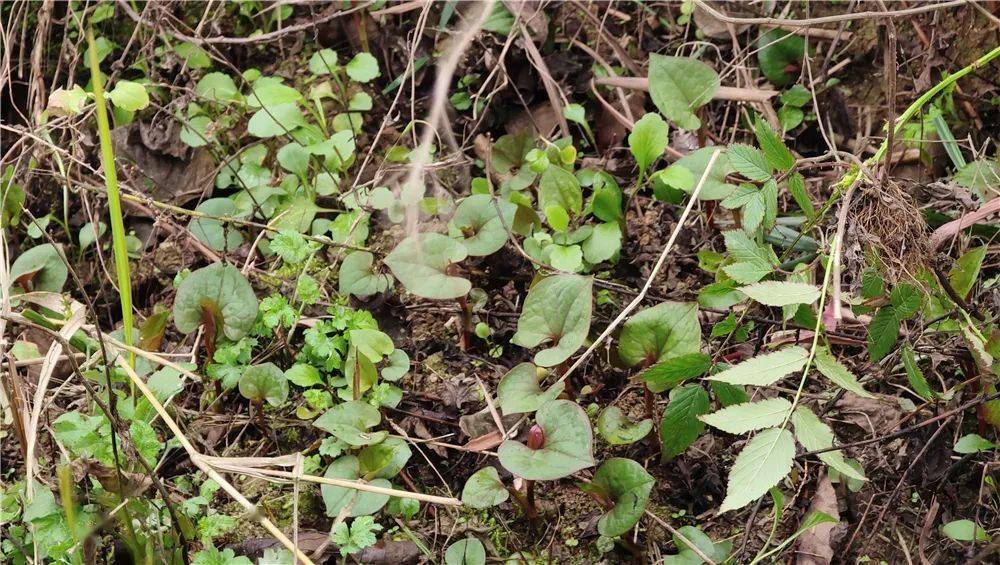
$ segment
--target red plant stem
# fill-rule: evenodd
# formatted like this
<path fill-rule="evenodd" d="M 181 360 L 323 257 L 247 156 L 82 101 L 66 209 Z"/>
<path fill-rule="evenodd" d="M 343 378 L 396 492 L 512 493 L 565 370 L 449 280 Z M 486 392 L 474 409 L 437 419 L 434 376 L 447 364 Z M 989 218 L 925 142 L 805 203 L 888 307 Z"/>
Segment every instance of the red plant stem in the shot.
<path fill-rule="evenodd" d="M 462 316 L 459 339 L 460 350 L 464 352 L 468 350 L 470 343 L 469 337 L 472 331 L 472 310 L 465 295 L 458 298 L 459 306 L 462 312 Z"/>

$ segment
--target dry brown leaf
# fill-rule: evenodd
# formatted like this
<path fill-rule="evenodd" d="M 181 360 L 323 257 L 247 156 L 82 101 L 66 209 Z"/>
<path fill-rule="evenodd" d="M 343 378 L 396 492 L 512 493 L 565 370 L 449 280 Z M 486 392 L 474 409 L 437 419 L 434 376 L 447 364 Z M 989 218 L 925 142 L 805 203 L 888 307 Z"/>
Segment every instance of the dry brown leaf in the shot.
<path fill-rule="evenodd" d="M 836 524 L 827 522 L 815 526 L 801 535 L 798 544 L 796 565 L 827 565 L 832 562 L 834 554 L 832 543 L 833 530 Z M 809 513 L 822 512 L 839 520 L 839 513 L 836 493 L 829 479 L 824 472 L 819 478 L 816 492 L 810 506 Z"/>

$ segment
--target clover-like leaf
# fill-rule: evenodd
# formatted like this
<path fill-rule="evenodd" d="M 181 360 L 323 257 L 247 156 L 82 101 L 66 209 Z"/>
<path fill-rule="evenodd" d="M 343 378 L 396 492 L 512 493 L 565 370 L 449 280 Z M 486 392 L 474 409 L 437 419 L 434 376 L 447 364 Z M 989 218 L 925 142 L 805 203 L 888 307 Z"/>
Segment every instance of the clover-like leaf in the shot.
<path fill-rule="evenodd" d="M 385 440 L 389 433 L 385 431 L 370 432 L 369 429 L 379 424 L 381 419 L 379 410 L 366 402 L 355 400 L 336 405 L 314 421 L 313 425 L 330 433 L 352 446 L 362 446 L 375 444 Z"/>
<path fill-rule="evenodd" d="M 257 315 L 258 301 L 250 284 L 238 269 L 230 265 L 219 262 L 193 272 L 184 279 L 177 290 L 173 308 L 173 317 L 178 330 L 186 334 L 194 331 L 204 322 L 206 314 L 215 317 L 217 332 L 225 335 L 230 341 L 237 341 L 248 333 L 253 327 Z"/>
<path fill-rule="evenodd" d="M 339 289 L 341 294 L 352 294 L 359 297 L 365 297 L 384 292 L 391 287 L 394 280 L 391 274 L 376 272 L 373 267 L 374 261 L 374 255 L 365 251 L 355 251 L 345 257 L 341 264 L 339 272 Z"/>
<path fill-rule="evenodd" d="M 700 121 L 694 113 L 697 109 L 712 99 L 720 84 L 719 76 L 709 65 L 695 59 L 651 54 L 649 62 L 649 87 L 652 100 L 662 114 L 679 127 L 686 130 L 697 130 L 700 126 Z"/>
<path fill-rule="evenodd" d="M 476 471 L 466 482 L 461 495 L 461 499 L 464 504 L 476 509 L 483 509 L 498 505 L 507 500 L 510 495 L 500 479 L 497 469 L 489 466 Z"/>
<path fill-rule="evenodd" d="M 619 342 L 619 356 L 628 366 L 635 366 L 643 363 L 648 366 L 672 357 L 699 352 L 701 336 L 701 330 L 697 315 L 698 308 L 696 303 L 665 302 L 658 305 L 641 311 L 624 323 Z"/>
<path fill-rule="evenodd" d="M 466 198 L 459 204 L 449 225 L 449 229 L 452 236 L 460 239 L 471 256 L 487 256 L 501 249 L 508 239 L 507 232 L 504 226 L 511 228 L 518 206 L 506 200 L 498 200 L 497 204 L 503 213 L 502 221 L 491 196 L 484 194 L 475 194 Z"/>
<path fill-rule="evenodd" d="M 644 419 L 637 423 L 631 422 L 618 407 L 609 406 L 600 413 L 597 422 L 598 433 L 611 445 L 625 445 L 637 442 L 648 435 L 653 426 L 652 419 Z"/>
<path fill-rule="evenodd" d="M 598 530 L 601 535 L 609 537 L 616 537 L 624 534 L 634 526 L 642 515 L 655 482 L 654 478 L 638 463 L 630 459 L 620 458 L 612 458 L 604 462 L 595 472 L 592 482 L 587 485 L 587 490 L 594 492 L 611 503 L 613 507 L 598 520 Z"/>
<path fill-rule="evenodd" d="M 260 404 L 266 401 L 273 406 L 281 406 L 287 400 L 289 389 L 285 374 L 274 363 L 265 363 L 248 367 L 240 378 L 239 383 L 239 390 L 242 396 L 255 403 Z"/>
<path fill-rule="evenodd" d="M 532 363 L 521 363 L 504 375 L 497 387 L 498 401 L 504 414 L 530 413 L 535 411 L 548 402 L 554 400 L 565 388 L 565 382 L 557 382 L 547 390 L 542 390 L 539 385 L 538 369 Z"/>
<path fill-rule="evenodd" d="M 19 255 L 10 268 L 10 282 L 33 291 L 60 292 L 68 277 L 68 269 L 61 257 L 58 250 L 51 244 L 46 243 L 32 248 Z"/>
<path fill-rule="evenodd" d="M 446 565 L 485 565 L 486 561 L 486 555 L 484 546 L 479 540 L 473 537 L 467 537 L 452 544 L 446 551 L 444 561 Z"/>
<path fill-rule="evenodd" d="M 398 244 L 386 258 L 385 262 L 408 291 L 418 296 L 434 299 L 451 299 L 466 295 L 471 289 L 471 282 L 465 278 L 449 275 L 447 271 L 449 266 L 465 259 L 468 253 L 462 243 L 441 234 L 433 233 L 422 233 L 408 237 Z"/>
<path fill-rule="evenodd" d="M 389 500 L 389 495 L 374 493 L 355 489 L 322 484 L 320 488 L 322 497 L 326 508 L 326 515 L 335 518 L 346 505 L 352 504 L 347 517 L 363 516 L 373 514 L 382 508 Z M 351 480 L 358 480 L 361 476 L 361 466 L 357 457 L 348 455 L 336 459 L 326 470 L 324 477 Z M 385 488 L 392 487 L 388 480 L 379 478 L 373 480 L 368 484 Z"/>
<path fill-rule="evenodd" d="M 514 440 L 506 440 L 499 448 L 498 452 L 500 463 L 509 471 L 529 480 L 555 480 L 594 465 L 593 451 L 593 435 L 588 417 L 580 406 L 570 400 L 555 400 L 542 406 L 536 413 L 536 422 L 543 436 L 540 446 L 535 449 Z"/>
<path fill-rule="evenodd" d="M 517 331 L 510 341 L 515 344 L 530 348 L 546 343 L 550 344 L 549 348 L 537 353 L 534 358 L 536 364 L 545 367 L 558 365 L 571 356 L 584 342 L 589 331 L 592 311 L 592 278 L 573 275 L 558 275 L 548 277 L 534 285 L 529 291 L 519 318 Z"/>

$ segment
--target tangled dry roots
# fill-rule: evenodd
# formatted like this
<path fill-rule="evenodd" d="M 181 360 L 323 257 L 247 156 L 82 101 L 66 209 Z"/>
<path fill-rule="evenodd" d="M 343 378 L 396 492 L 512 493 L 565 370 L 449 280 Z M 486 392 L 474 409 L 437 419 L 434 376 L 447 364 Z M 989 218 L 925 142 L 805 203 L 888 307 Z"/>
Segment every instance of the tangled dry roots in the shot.
<path fill-rule="evenodd" d="M 912 279 L 928 263 L 929 255 L 928 236 L 925 222 L 912 197 L 896 183 L 889 181 L 882 185 L 865 183 L 858 187 L 849 211 L 845 253 L 845 263 L 850 266 L 850 272 L 863 273 L 868 266 L 877 266 L 889 282 L 895 282 Z M 860 285 L 860 276 L 853 282 Z"/>

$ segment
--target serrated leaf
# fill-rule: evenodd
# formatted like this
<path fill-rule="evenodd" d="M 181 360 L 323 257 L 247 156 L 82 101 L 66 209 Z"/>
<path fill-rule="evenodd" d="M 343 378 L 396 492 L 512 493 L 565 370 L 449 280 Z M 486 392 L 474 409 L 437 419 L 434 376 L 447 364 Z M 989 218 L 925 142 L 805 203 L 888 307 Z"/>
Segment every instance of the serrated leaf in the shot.
<path fill-rule="evenodd" d="M 901 321 L 907 319 L 920 310 L 923 302 L 923 293 L 917 286 L 909 283 L 901 283 L 894 288 L 890 294 L 890 301 L 894 308 L 897 319 Z"/>
<path fill-rule="evenodd" d="M 538 449 L 532 449 L 518 441 L 508 440 L 499 446 L 498 453 L 500 462 L 507 470 L 528 480 L 555 480 L 594 465 L 592 431 L 588 417 L 581 407 L 569 400 L 554 400 L 542 406 L 536 413 L 536 422 L 544 434 L 544 444 Z"/>
<path fill-rule="evenodd" d="M 815 215 L 815 209 L 806 188 L 804 177 L 800 173 L 796 172 L 789 175 L 787 184 L 789 192 L 801 210 L 805 213 L 806 217 L 812 219 Z"/>
<path fill-rule="evenodd" d="M 934 395 L 916 360 L 914 352 L 908 343 L 903 346 L 901 356 L 910 386 L 916 393 L 926 400 L 933 400 Z"/>
<path fill-rule="evenodd" d="M 693 384 L 674 388 L 670 393 L 670 400 L 662 415 L 659 433 L 661 442 L 663 460 L 669 460 L 684 452 L 697 438 L 704 428 L 704 423 L 697 417 L 709 412 L 709 397 L 706 391 L 697 385 Z"/>
<path fill-rule="evenodd" d="M 772 164 L 767 160 L 763 152 L 755 148 L 742 144 L 733 144 L 728 147 L 727 152 L 730 162 L 736 171 L 745 177 L 749 179 L 762 182 L 771 179 L 774 168 Z"/>
<path fill-rule="evenodd" d="M 367 83 L 381 75 L 377 59 L 368 52 L 358 52 L 345 67 L 347 73 L 350 78 L 356 82 Z"/>
<path fill-rule="evenodd" d="M 881 307 L 868 325 L 868 349 L 871 360 L 877 362 L 887 355 L 892 349 L 896 342 L 899 330 L 899 320 L 893 307 L 888 305 Z"/>
<path fill-rule="evenodd" d="M 820 290 L 814 285 L 791 281 L 763 281 L 739 288 L 739 290 L 754 300 L 762 304 L 770 306 L 784 306 L 798 304 L 811 304 L 820 298 Z"/>
<path fill-rule="evenodd" d="M 790 171 L 795 164 L 795 159 L 778 134 L 762 119 L 758 116 L 755 121 L 754 127 L 755 135 L 767 161 L 776 169 L 783 172 Z"/>
<path fill-rule="evenodd" d="M 651 54 L 649 60 L 649 89 L 652 100 L 663 115 L 683 129 L 696 131 L 700 126 L 700 121 L 694 113 L 697 109 L 711 100 L 720 84 L 719 76 L 711 67 L 700 61 L 690 58 L 666 56 Z"/>
<path fill-rule="evenodd" d="M 868 398 L 874 398 L 874 396 L 863 388 L 858 381 L 857 377 L 852 373 L 833 356 L 826 347 L 819 347 L 816 351 L 814 362 L 816 369 L 822 374 L 842 388 L 860 396 Z"/>
<path fill-rule="evenodd" d="M 537 410 L 543 405 L 553 400 L 561 394 L 565 387 L 565 382 L 557 382 L 547 390 L 542 390 L 539 385 L 538 369 L 532 363 L 521 363 L 504 375 L 497 387 L 498 402 L 504 415 L 522 413 L 529 413 Z"/>
<path fill-rule="evenodd" d="M 821 421 L 809 408 L 799 405 L 792 414 L 791 421 L 795 430 L 795 436 L 807 451 L 814 451 L 833 447 L 834 434 L 827 424 Z M 846 461 L 841 450 L 821 453 L 816 456 L 830 467 L 840 473 L 855 480 L 866 481 L 866 477 Z"/>
<path fill-rule="evenodd" d="M 629 366 L 635 366 L 642 363 L 649 365 L 676 356 L 699 352 L 701 335 L 697 304 L 693 303 L 664 302 L 659 305 L 642 310 L 624 323 L 619 340 L 619 357 Z"/>
<path fill-rule="evenodd" d="M 611 445 L 625 445 L 637 442 L 648 435 L 653 426 L 652 420 L 646 418 L 635 424 L 627 419 L 619 407 L 609 406 L 600 413 L 597 422 L 598 433 Z"/>
<path fill-rule="evenodd" d="M 466 482 L 461 495 L 462 502 L 472 508 L 483 509 L 498 505 L 506 501 L 510 496 L 508 491 L 504 486 L 495 467 L 489 466 L 475 472 Z"/>
<path fill-rule="evenodd" d="M 708 376 L 709 380 L 717 381 L 737 385 L 767 386 L 772 385 L 783 377 L 793 372 L 800 371 L 805 365 L 809 355 L 808 351 L 798 346 L 792 346 L 769 354 L 761 355 L 740 363 L 724 371 Z"/>
<path fill-rule="evenodd" d="M 771 428 L 760 433 L 750 440 L 737 457 L 729 475 L 726 496 L 719 510 L 719 514 L 741 508 L 767 493 L 770 488 L 776 485 L 791 471 L 795 450 L 794 440 L 791 432 L 785 429 Z"/>
<path fill-rule="evenodd" d="M 592 311 L 592 278 L 573 275 L 558 275 L 548 277 L 534 285 L 529 291 L 519 318 L 517 331 L 511 339 L 512 343 L 528 348 L 533 348 L 545 343 L 551 346 L 537 353 L 534 358 L 535 364 L 545 367 L 558 365 L 570 357 L 584 342 L 589 331 Z"/>
<path fill-rule="evenodd" d="M 773 398 L 755 402 L 749 402 L 728 407 L 707 415 L 699 416 L 702 421 L 722 431 L 733 434 L 741 434 L 781 424 L 791 409 L 791 403 L 783 398 Z"/>
<path fill-rule="evenodd" d="M 471 282 L 465 278 L 449 275 L 447 271 L 449 266 L 466 258 L 468 252 L 461 243 L 444 235 L 435 233 L 424 233 L 410 236 L 400 242 L 386 258 L 385 262 L 408 291 L 421 297 L 435 299 L 451 299 L 466 295 L 471 289 Z"/>
<path fill-rule="evenodd" d="M 686 380 L 700 376 L 709 370 L 712 364 L 711 357 L 703 353 L 697 352 L 669 358 L 650 367 L 640 375 L 643 380 L 651 391 L 657 393 L 665 391 L 681 384 Z"/>

